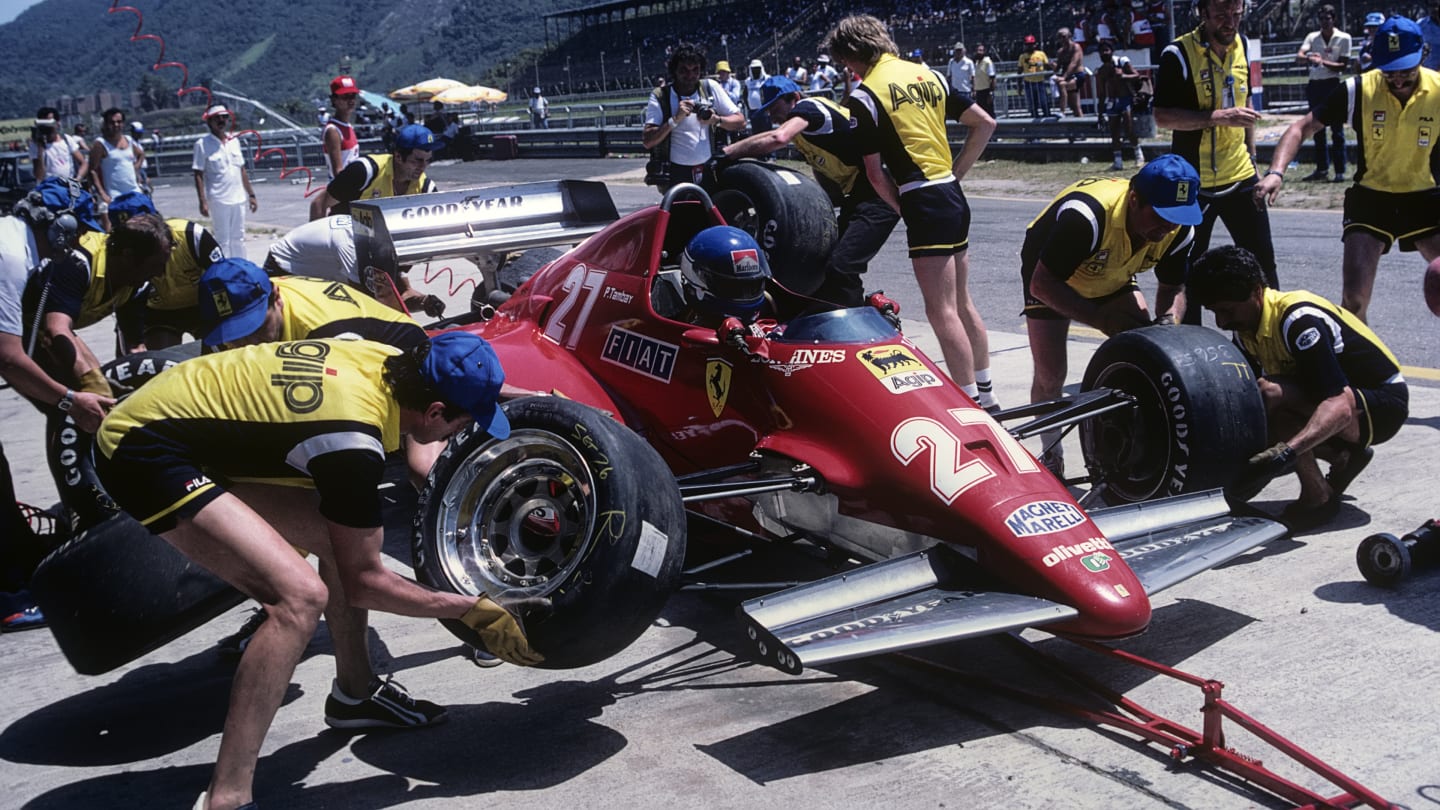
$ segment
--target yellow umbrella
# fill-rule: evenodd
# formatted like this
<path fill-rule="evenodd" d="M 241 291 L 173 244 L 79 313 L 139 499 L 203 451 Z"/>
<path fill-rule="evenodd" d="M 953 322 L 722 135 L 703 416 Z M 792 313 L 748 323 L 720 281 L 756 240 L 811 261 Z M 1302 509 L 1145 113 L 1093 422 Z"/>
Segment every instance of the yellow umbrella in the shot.
<path fill-rule="evenodd" d="M 464 83 L 456 80 L 437 77 L 393 91 L 388 95 L 391 99 L 402 101 L 420 101 L 429 100 L 437 94 L 451 88 L 463 87 Z"/>
<path fill-rule="evenodd" d="M 477 85 L 469 86 L 452 87 L 435 94 L 430 100 L 440 102 L 444 104 L 457 104 L 478 102 L 497 103 L 505 101 L 508 97 L 505 92 L 494 88 Z"/>

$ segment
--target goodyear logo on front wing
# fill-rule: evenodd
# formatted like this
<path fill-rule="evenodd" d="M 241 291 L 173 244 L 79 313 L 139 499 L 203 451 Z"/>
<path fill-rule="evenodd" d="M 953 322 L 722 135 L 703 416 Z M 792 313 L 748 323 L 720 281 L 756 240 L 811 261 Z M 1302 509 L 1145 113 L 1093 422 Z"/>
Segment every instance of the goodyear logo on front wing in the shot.
<path fill-rule="evenodd" d="M 1041 535 L 1063 531 L 1087 521 L 1086 515 L 1074 504 L 1058 501 L 1036 501 L 1021 506 L 1013 511 L 1005 520 L 1006 525 L 1017 538 Z"/>
<path fill-rule="evenodd" d="M 919 389 L 938 386 L 942 384 L 938 375 L 927 368 L 908 347 L 896 345 L 871 348 L 859 352 L 855 355 L 875 377 L 893 394 L 900 394 Z"/>

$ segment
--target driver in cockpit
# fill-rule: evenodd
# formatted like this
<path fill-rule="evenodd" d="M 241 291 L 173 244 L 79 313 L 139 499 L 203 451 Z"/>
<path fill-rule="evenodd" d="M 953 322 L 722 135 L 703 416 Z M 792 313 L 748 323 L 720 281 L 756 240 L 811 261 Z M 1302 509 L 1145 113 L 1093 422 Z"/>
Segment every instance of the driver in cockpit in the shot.
<path fill-rule="evenodd" d="M 690 240 L 681 256 L 678 284 L 683 303 L 662 315 L 701 326 L 719 326 L 726 317 L 735 317 L 748 326 L 755 323 L 766 300 L 765 285 L 772 275 L 765 254 L 749 234 L 733 226 L 714 226 L 705 229 Z"/>

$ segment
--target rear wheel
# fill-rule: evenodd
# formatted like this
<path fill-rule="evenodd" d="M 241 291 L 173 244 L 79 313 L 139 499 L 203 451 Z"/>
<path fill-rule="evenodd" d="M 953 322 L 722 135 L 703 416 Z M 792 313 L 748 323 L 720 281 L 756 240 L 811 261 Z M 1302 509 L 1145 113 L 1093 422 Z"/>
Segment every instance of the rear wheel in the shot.
<path fill-rule="evenodd" d="M 505 404 L 512 434 L 498 441 L 474 427 L 456 438 L 434 468 L 418 505 L 412 548 L 417 578 L 433 587 L 464 594 L 504 598 L 547 597 L 553 602 L 550 614 L 525 622 L 530 645 L 544 656 L 543 668 L 574 668 L 598 662 L 630 645 L 652 623 L 678 584 L 685 548 L 685 512 L 671 474 L 657 453 L 633 432 L 593 408 L 555 397 L 538 397 Z M 477 635 L 457 620 L 443 622 L 459 639 L 483 647 Z"/>
<path fill-rule="evenodd" d="M 1238 476 L 1250 456 L 1266 447 L 1265 408 L 1248 362 L 1222 334 L 1201 326 L 1148 326 L 1111 337 L 1095 352 L 1083 378 L 1082 389 L 1115 388 L 1137 398 L 1136 406 L 1104 414 L 1080 424 L 1080 438 L 1085 461 L 1092 474 L 1103 478 L 1107 502 L 1124 503 L 1226 487 Z"/>

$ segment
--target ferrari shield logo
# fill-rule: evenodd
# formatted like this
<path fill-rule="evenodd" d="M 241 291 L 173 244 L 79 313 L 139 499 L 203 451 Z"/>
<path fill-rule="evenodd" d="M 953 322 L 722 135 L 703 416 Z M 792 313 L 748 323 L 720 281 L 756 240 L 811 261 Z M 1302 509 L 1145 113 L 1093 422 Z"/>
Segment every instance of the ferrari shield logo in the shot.
<path fill-rule="evenodd" d="M 713 358 L 707 360 L 705 375 L 705 387 L 708 400 L 715 417 L 719 418 L 727 402 L 731 384 L 732 374 L 732 365 L 721 359 Z"/>
<path fill-rule="evenodd" d="M 215 309 L 218 316 L 222 318 L 228 317 L 234 314 L 234 310 L 226 291 L 223 287 L 221 288 L 212 289 L 211 294 Z"/>
<path fill-rule="evenodd" d="M 1400 38 L 1398 33 L 1389 33 L 1387 37 L 1387 47 L 1389 52 L 1393 53 L 1400 50 Z"/>
<path fill-rule="evenodd" d="M 1176 198 L 1175 202 L 1179 203 L 1183 203 L 1187 202 L 1190 196 L 1190 185 L 1188 181 L 1181 180 L 1176 183 Z"/>

